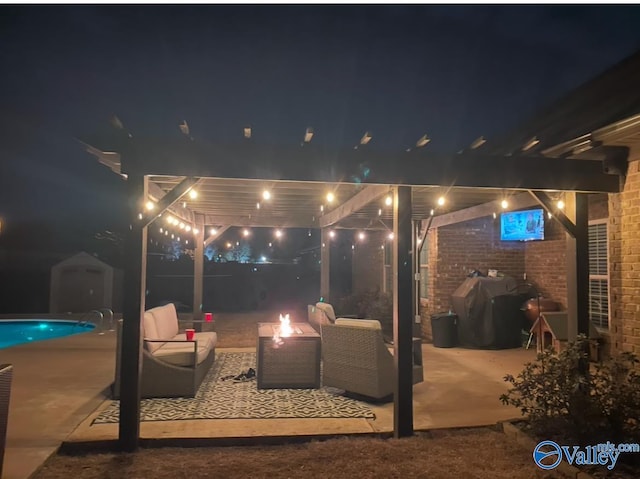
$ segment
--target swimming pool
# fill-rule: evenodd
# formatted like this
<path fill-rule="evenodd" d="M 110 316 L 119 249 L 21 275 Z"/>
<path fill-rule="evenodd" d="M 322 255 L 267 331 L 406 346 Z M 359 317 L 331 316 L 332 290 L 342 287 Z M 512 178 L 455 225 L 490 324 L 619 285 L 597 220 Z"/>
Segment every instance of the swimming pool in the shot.
<path fill-rule="evenodd" d="M 50 320 L 33 319 L 29 320 L 0 320 L 0 349 L 6 348 L 20 344 L 46 340 L 56 338 L 87 332 L 96 328 L 93 324 L 67 320 Z"/>

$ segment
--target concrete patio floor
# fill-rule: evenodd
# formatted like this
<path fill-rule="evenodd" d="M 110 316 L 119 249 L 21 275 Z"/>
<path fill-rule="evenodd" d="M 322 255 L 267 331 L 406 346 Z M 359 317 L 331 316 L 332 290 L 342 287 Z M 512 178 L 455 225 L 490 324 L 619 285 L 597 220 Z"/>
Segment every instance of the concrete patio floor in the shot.
<path fill-rule="evenodd" d="M 94 418 L 108 403 L 108 388 L 114 378 L 115 333 L 102 335 L 93 332 L 85 334 L 0 350 L 0 363 L 14 364 L 14 374 L 3 479 L 27 479 L 63 442 L 67 446 L 78 446 L 94 442 L 115 441 L 118 433 L 117 424 L 91 424 Z M 508 389 L 502 378 L 507 373 L 517 374 L 526 362 L 535 358 L 535 350 L 516 349 L 491 351 L 456 348 L 444 349 L 423 344 L 423 352 L 425 381 L 414 386 L 414 426 L 415 430 L 487 425 L 520 416 L 518 410 L 501 404 L 497 397 Z M 371 405 L 376 419 L 254 419 L 141 422 L 141 436 L 145 441 L 160 444 L 234 444 L 272 442 L 286 438 L 304 439 L 341 434 L 390 433 L 393 429 L 393 404 Z M 219 348 L 219 351 L 247 351 L 247 348 Z"/>

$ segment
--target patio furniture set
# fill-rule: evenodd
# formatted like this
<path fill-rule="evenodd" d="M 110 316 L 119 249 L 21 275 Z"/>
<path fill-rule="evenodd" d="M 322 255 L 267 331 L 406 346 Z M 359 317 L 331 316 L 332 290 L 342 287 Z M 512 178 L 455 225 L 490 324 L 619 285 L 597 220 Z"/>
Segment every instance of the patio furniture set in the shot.
<path fill-rule="evenodd" d="M 258 323 L 257 384 L 258 389 L 281 388 L 318 388 L 322 385 L 337 388 L 351 394 L 377 400 L 390 399 L 393 394 L 395 371 L 393 355 L 383 337 L 380 321 L 368 319 L 336 318 L 330 303 L 319 303 L 308 308 L 310 323 L 292 323 L 288 334 L 280 335 L 280 323 Z M 194 397 L 206 374 L 215 361 L 216 332 L 196 332 L 193 340 L 186 340 L 184 333 L 180 333 L 178 317 L 173 303 L 145 311 L 142 325 L 144 342 L 141 381 L 141 394 L 143 398 L 160 397 Z M 419 338 L 414 339 L 413 384 L 423 381 L 422 359 Z M 118 327 L 118 347 L 116 357 L 116 375 L 112 395 L 117 399 L 120 395 L 120 347 L 122 324 L 120 320 Z"/>

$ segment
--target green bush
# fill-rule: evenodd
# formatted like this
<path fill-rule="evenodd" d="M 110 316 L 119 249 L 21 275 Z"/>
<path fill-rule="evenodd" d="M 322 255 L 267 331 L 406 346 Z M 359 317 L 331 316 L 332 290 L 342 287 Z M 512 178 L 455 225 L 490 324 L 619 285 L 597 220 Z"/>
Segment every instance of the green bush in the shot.
<path fill-rule="evenodd" d="M 608 360 L 593 365 L 586 373 L 582 373 L 579 366 L 581 361 L 588 365 L 588 340 L 580 336 L 577 341 L 568 345 L 567 349 L 556 355 L 551 348 L 537 355 L 537 360 L 526 364 L 524 370 L 516 377 L 507 374 L 504 379 L 511 387 L 506 394 L 499 396 L 502 402 L 519 408 L 524 416 L 528 416 L 531 429 L 536 436 L 549 439 L 553 438 L 585 445 L 609 441 L 616 442 L 640 442 L 640 376 L 638 372 L 638 359 L 633 353 L 622 353 Z"/>
<path fill-rule="evenodd" d="M 356 315 L 361 318 L 367 318 L 380 320 L 384 335 L 393 336 L 393 298 L 391 294 L 376 290 L 359 293 L 349 295 L 340 299 L 335 305 L 336 316 L 347 315 Z"/>

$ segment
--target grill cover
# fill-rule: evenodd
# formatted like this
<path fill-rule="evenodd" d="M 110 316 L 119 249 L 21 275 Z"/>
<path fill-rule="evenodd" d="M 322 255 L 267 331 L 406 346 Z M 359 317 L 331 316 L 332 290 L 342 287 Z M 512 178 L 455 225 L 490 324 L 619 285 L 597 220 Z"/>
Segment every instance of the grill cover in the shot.
<path fill-rule="evenodd" d="M 458 339 L 460 345 L 468 348 L 491 349 L 501 349 L 522 347 L 522 328 L 523 314 L 520 308 L 523 300 L 521 295 L 517 293 L 517 285 L 515 279 L 511 277 L 492 278 L 488 277 L 468 277 L 455 291 L 452 296 L 453 309 L 458 316 Z"/>

